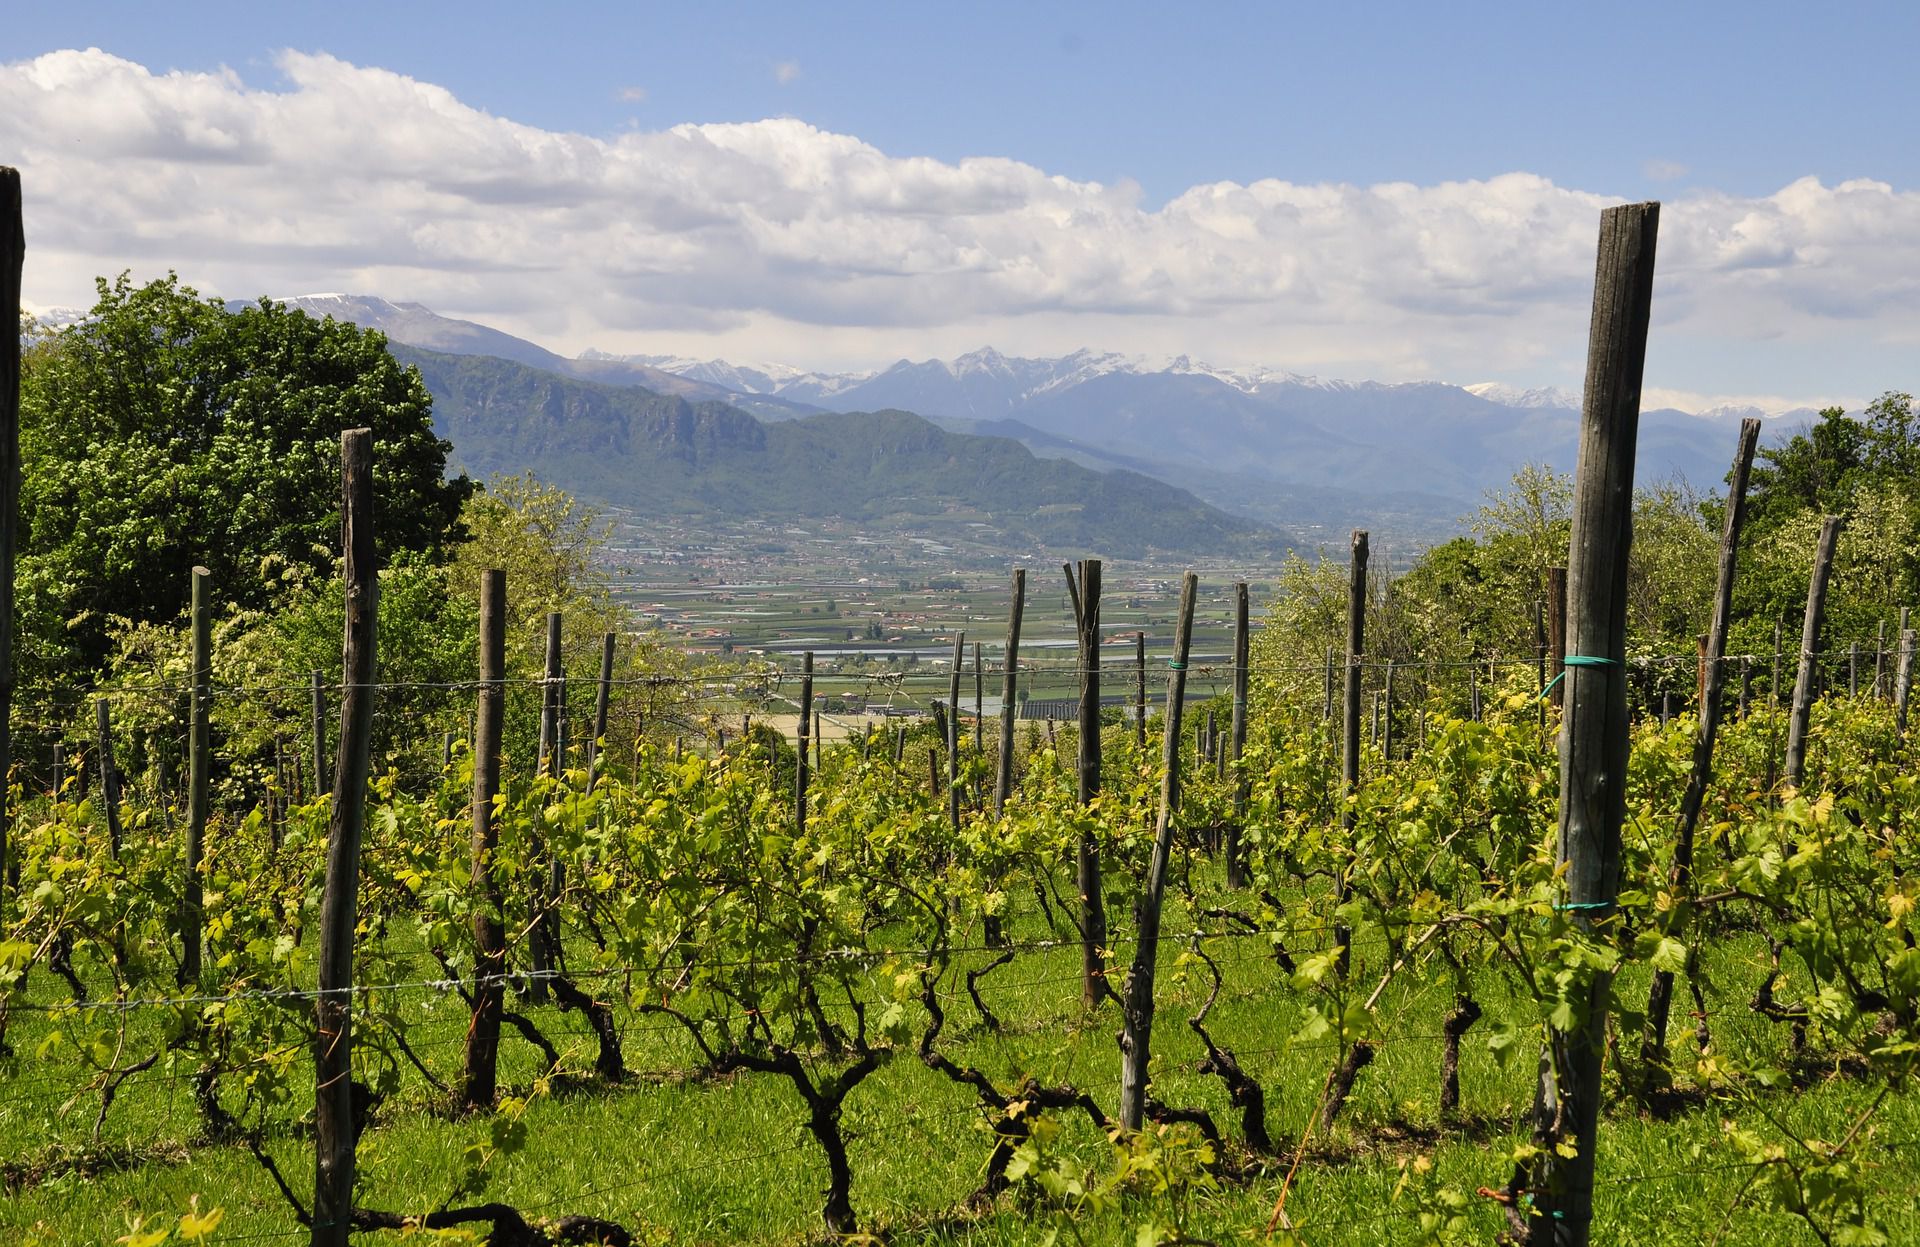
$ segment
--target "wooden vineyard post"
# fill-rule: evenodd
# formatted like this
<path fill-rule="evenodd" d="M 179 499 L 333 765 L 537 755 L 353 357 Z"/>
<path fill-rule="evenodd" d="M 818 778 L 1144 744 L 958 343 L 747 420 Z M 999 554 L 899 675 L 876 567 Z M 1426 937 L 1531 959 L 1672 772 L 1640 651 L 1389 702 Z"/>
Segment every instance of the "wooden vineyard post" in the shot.
<path fill-rule="evenodd" d="M 1536 669 L 1538 694 L 1534 702 L 1542 742 L 1544 746 L 1547 720 L 1547 692 L 1549 681 L 1547 670 L 1548 643 L 1546 633 L 1546 610 L 1544 601 L 1535 604 L 1534 616 Z"/>
<path fill-rule="evenodd" d="M 189 984 L 196 982 L 201 974 L 203 913 L 201 869 L 210 802 L 211 739 L 210 726 L 211 677 L 210 571 L 197 565 L 191 572 L 190 614 L 191 626 L 191 687 L 188 743 L 189 753 L 188 815 L 183 896 L 181 982 Z"/>
<path fill-rule="evenodd" d="M 1770 678 L 1768 720 L 1768 736 L 1766 766 L 1766 788 L 1771 797 L 1775 795 L 1778 739 L 1778 714 L 1781 706 L 1780 689 L 1780 680 L 1782 653 L 1782 621 L 1776 618 L 1773 627 L 1773 646 Z"/>
<path fill-rule="evenodd" d="M 803 661 L 797 741 L 794 804 L 796 835 L 804 834 L 808 811 L 809 764 L 808 753 L 810 711 L 813 693 L 814 655 L 810 649 L 803 654 Z"/>
<path fill-rule="evenodd" d="M 1197 582 L 1195 573 L 1185 573 L 1173 657 L 1169 664 L 1166 717 L 1163 734 L 1163 772 L 1153 852 L 1139 907 L 1138 939 L 1122 1002 L 1120 1117 L 1123 1129 L 1137 1132 L 1143 1124 L 1148 1085 L 1151 1030 L 1154 1012 L 1154 984 L 1166 877 L 1175 815 L 1179 799 L 1180 730 Z"/>
<path fill-rule="evenodd" d="M 1749 476 L 1761 428 L 1758 418 L 1742 422 L 1732 469 L 1718 564 L 1717 586 L 1709 632 L 1702 637 L 1698 723 L 1688 784 L 1685 790 L 1669 876 L 1674 896 L 1685 897 L 1690 893 L 1693 852 L 1697 826 L 1709 781 L 1725 683 L 1725 657 L 1739 542 L 1744 519 Z M 1665 1047 L 1674 978 L 1672 971 L 1656 970 L 1650 990 L 1640 1059 L 1649 1076 L 1665 1076 Z"/>
<path fill-rule="evenodd" d="M 1884 618 L 1877 623 L 1872 690 L 1872 696 L 1877 700 L 1885 699 L 1886 622 Z"/>
<path fill-rule="evenodd" d="M 1077 635 L 1080 694 L 1078 710 L 1077 797 L 1082 807 L 1090 805 L 1098 793 L 1100 784 L 1100 742 L 1099 613 L 1102 565 L 1099 559 L 1087 559 L 1065 569 Z M 1081 834 L 1078 847 L 1077 882 L 1081 905 L 1083 1000 L 1088 1009 L 1096 1006 L 1112 991 L 1106 980 L 1107 924 L 1101 888 L 1101 865 L 1097 842 L 1090 832 Z"/>
<path fill-rule="evenodd" d="M 369 776 L 378 595 L 373 528 L 372 433 L 366 428 L 342 433 L 342 495 L 345 614 L 340 732 L 322 904 L 316 1011 L 316 1173 L 312 1221 L 313 1247 L 344 1247 L 348 1243 L 353 1205 L 356 1135 L 353 1108 L 351 1009 L 360 848 Z"/>
<path fill-rule="evenodd" d="M 563 618 L 561 612 L 549 611 L 546 616 L 545 657 L 539 730 L 537 771 L 542 775 L 557 778 L 561 772 L 563 747 L 560 741 L 561 682 L 564 678 L 563 637 Z"/>
<path fill-rule="evenodd" d="M 1798 790 L 1804 779 L 1807 728 L 1817 668 L 1826 594 L 1838 539 L 1844 524 L 1844 517 L 1828 516 L 1823 521 L 1811 574 L 1797 671 L 1789 722 L 1784 777 L 1788 788 Z"/>
<path fill-rule="evenodd" d="M 15 680 L 14 661 L 16 536 L 20 495 L 19 400 L 21 373 L 20 336 L 16 331 L 0 345 L 0 920 L 7 915 L 7 896 L 18 884 L 18 871 L 10 855 L 12 812 L 9 801 L 12 754 L 11 719 Z M 0 166 L 0 311 L 7 323 L 18 327 L 25 246 L 21 184 L 18 169 Z"/>
<path fill-rule="evenodd" d="M 607 631 L 602 638 L 602 648 L 592 735 L 587 754 L 588 785 L 590 790 L 597 775 L 598 764 L 608 730 L 612 681 L 616 653 L 617 633 Z"/>
<path fill-rule="evenodd" d="M 108 833 L 111 857 L 118 858 L 121 849 L 122 831 L 119 812 L 120 794 L 119 776 L 115 766 L 112 745 L 109 702 L 107 698 L 101 697 L 95 700 L 97 748 L 103 810 Z"/>
<path fill-rule="evenodd" d="M 1143 752 L 1146 744 L 1147 688 L 1146 661 L 1146 644 L 1144 631 L 1135 631 L 1135 705 L 1134 726 L 1136 747 Z"/>
<path fill-rule="evenodd" d="M 327 707 L 323 673 L 318 668 L 310 671 L 310 731 L 312 752 L 313 784 L 316 797 L 324 790 L 323 785 L 328 771 L 325 723 Z"/>
<path fill-rule="evenodd" d="M 1568 893 L 1560 908 L 1575 927 L 1587 930 L 1612 923 L 1620 870 L 1629 738 L 1625 656 L 1635 450 L 1654 270 L 1658 204 L 1613 207 L 1602 212 L 1570 542 L 1565 710 L 1560 741 L 1560 807 L 1556 859 Z M 1535 1247 L 1584 1247 L 1589 1242 L 1603 1053 L 1611 990 L 1611 973 L 1589 968 L 1571 1029 L 1547 1032 L 1533 1114 L 1534 1156 L 1518 1165 L 1508 1192 L 1513 1229 Z"/>
<path fill-rule="evenodd" d="M 478 665 L 479 672 L 474 725 L 474 774 L 471 813 L 471 881 L 483 898 L 472 919 L 477 952 L 472 1022 L 467 1036 L 460 1096 L 465 1107 L 478 1110 L 491 1107 L 495 1099 L 497 1058 L 504 1003 L 506 956 L 501 890 L 491 867 L 499 836 L 492 812 L 500 787 L 505 672 L 506 572 L 493 568 L 482 573 Z"/>
<path fill-rule="evenodd" d="M 1246 741 L 1249 679 L 1249 586 L 1244 580 L 1235 585 L 1235 629 L 1233 659 L 1233 686 L 1229 760 L 1234 774 L 1234 816 L 1226 831 L 1225 846 L 1227 887 L 1243 888 L 1248 885 L 1242 855 L 1241 834 L 1249 803 L 1249 784 L 1241 765 Z"/>
<path fill-rule="evenodd" d="M 1009 613 L 1002 700 L 1000 708 L 1000 726 L 993 808 L 996 817 L 1000 815 L 1011 792 L 1013 777 L 1014 742 L 1018 692 L 1018 661 L 1021 625 L 1024 605 L 1026 574 L 1024 567 L 1013 570 Z"/>
<path fill-rule="evenodd" d="M 1350 852 L 1357 820 L 1357 795 L 1360 767 L 1362 687 L 1365 637 L 1366 587 L 1369 535 L 1366 530 L 1353 530 L 1351 542 L 1341 757 L 1341 841 Z M 1333 940 L 1340 950 L 1337 964 L 1343 974 L 1350 962 L 1351 929 L 1343 923 L 1335 925 Z M 1343 904 L 1347 900 L 1348 872 L 1342 867 L 1335 882 L 1338 901 Z"/>
<path fill-rule="evenodd" d="M 558 964 L 550 936 L 554 925 L 549 918 L 551 876 L 543 837 L 537 830 L 530 836 L 528 869 L 530 924 L 527 931 L 530 975 L 526 986 L 528 999 L 543 1005 L 548 999 L 548 979 Z M 557 780 L 561 774 L 563 747 L 561 740 L 561 690 L 564 677 L 562 612 L 550 611 L 546 614 L 545 658 L 541 688 L 542 696 L 535 772 L 541 776 Z"/>
<path fill-rule="evenodd" d="M 1563 661 L 1566 655 L 1567 591 L 1567 569 L 1563 566 L 1552 566 L 1547 569 L 1547 617 L 1548 657 L 1551 670 L 1549 677 L 1551 691 L 1550 702 L 1556 708 L 1562 707 L 1564 692 L 1561 682 L 1552 682 L 1552 676 L 1563 670 Z"/>
<path fill-rule="evenodd" d="M 1848 652 L 1848 696 L 1855 699 L 1858 695 L 1858 684 L 1859 646 L 1857 641 L 1850 641 Z"/>
<path fill-rule="evenodd" d="M 961 814 L 960 767 L 960 745 L 962 738 L 959 722 L 959 702 L 962 671 L 965 658 L 965 632 L 961 631 L 955 634 L 949 685 L 950 712 L 948 718 L 946 744 L 947 756 L 946 791 L 950 828 L 957 838 L 960 827 Z"/>
<path fill-rule="evenodd" d="M 1913 662 L 1916 645 L 1916 634 L 1914 630 L 1903 628 L 1900 633 L 1894 692 L 1895 712 L 1896 742 L 1903 743 L 1907 720 L 1908 706 L 1913 674 Z"/>
<path fill-rule="evenodd" d="M 973 646 L 974 698 L 973 737 L 972 748 L 976 756 L 983 752 L 984 673 L 983 668 L 983 648 L 980 642 L 976 641 Z"/>
<path fill-rule="evenodd" d="M 1323 679 L 1323 721 L 1331 723 L 1333 716 L 1335 684 L 1335 675 L 1334 650 L 1330 647 L 1325 651 Z"/>
<path fill-rule="evenodd" d="M 1385 664 L 1382 691 L 1379 698 L 1380 714 L 1380 724 L 1379 737 L 1381 745 L 1383 763 L 1391 763 L 1393 744 L 1393 709 L 1394 661 L 1390 659 Z"/>

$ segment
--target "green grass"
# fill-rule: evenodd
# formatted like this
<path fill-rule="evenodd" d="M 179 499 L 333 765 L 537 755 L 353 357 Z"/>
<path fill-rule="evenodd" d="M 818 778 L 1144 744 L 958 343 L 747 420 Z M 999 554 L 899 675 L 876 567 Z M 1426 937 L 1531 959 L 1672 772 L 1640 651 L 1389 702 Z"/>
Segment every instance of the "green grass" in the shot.
<path fill-rule="evenodd" d="M 498 1162 L 486 1194 L 535 1214 L 585 1213 L 609 1217 L 670 1242 L 787 1244 L 817 1240 L 824 1168 L 792 1088 L 773 1076 L 694 1077 L 695 1053 L 677 1030 L 622 1009 L 630 1084 L 538 1097 L 528 1110 L 529 1147 Z M 1476 1128 L 1440 1133 L 1437 1109 L 1440 1021 L 1452 1002 L 1440 977 L 1406 973 L 1382 997 L 1383 1043 L 1331 1138 L 1317 1140 L 1289 1190 L 1288 1215 L 1310 1243 L 1368 1245 L 1416 1241 L 1408 1207 L 1392 1198 L 1403 1160 L 1426 1153 L 1445 1182 L 1466 1189 L 1504 1186 L 1533 1083 L 1530 1041 L 1503 1070 L 1474 1031 L 1462 1048 L 1463 1113 Z M 297 1231 L 287 1206 L 245 1148 L 203 1144 L 187 1070 L 158 1067 L 126 1084 L 105 1123 L 100 1172 L 44 1176 L 0 1194 L 0 1243 L 111 1243 L 140 1213 L 176 1216 L 193 1197 L 226 1213 L 216 1242 Z M 1721 1141 L 1723 1118 L 1773 1134 L 1772 1119 L 1802 1133 L 1837 1139 L 1874 1094 L 1874 1085 L 1835 1074 L 1743 1107 L 1710 1100 L 1658 1122 L 1615 1103 L 1601 1132 L 1598 1243 L 1802 1244 L 1818 1241 L 1796 1220 L 1757 1212 L 1741 1193 L 1751 1177 Z M 907 1243 L 1024 1244 L 1041 1240 L 1050 1214 L 1007 1197 L 991 1210 L 967 1210 L 989 1147 L 971 1096 L 902 1051 L 851 1095 L 845 1107 L 861 1225 Z M 987 1031 L 953 979 L 944 1051 L 1008 1081 L 1021 1072 L 1088 1088 L 1111 1107 L 1118 1075 L 1115 1008 L 1082 1014 L 1074 949 L 1028 952 L 987 980 L 982 992 L 1007 1029 Z M 1269 1127 L 1281 1141 L 1299 1137 L 1337 1053 L 1328 1042 L 1294 1043 L 1300 1000 L 1254 938 L 1219 942 L 1227 983 L 1209 1025 L 1269 1091 Z M 426 1081 L 408 1069 L 402 1094 L 386 1103 L 360 1146 L 363 1205 L 412 1211 L 435 1207 L 453 1187 L 465 1145 L 483 1135 L 483 1122 L 448 1120 Z M 14 1167 L 87 1155 L 99 1095 L 68 1098 L 72 1071 L 33 1058 L 48 1019 L 23 1010 L 9 1033 L 18 1054 L 0 1069 L 0 1158 Z M 1233 1140 L 1239 1123 L 1219 1081 L 1193 1072 L 1201 1047 L 1184 1022 L 1206 994 L 1206 976 L 1165 945 L 1155 1040 L 1155 1094 L 1170 1104 L 1207 1107 Z M 1920 1099 L 1901 1093 L 1886 1101 L 1864 1150 L 1879 1217 L 1897 1243 L 1920 1238 Z M 1226 1243 L 1264 1226 L 1284 1174 L 1277 1167 L 1194 1199 L 1188 1233 Z M 418 1053 L 444 1081 L 456 1074 L 467 1018 L 459 998 L 418 991 L 404 1001 Z M 1711 1016 L 1716 1047 L 1734 1056 L 1777 1052 L 1785 1035 L 1735 1003 Z M 1759 970 L 1757 948 L 1735 939 L 1709 949 L 1721 1001 L 1744 1001 Z M 580 1017 L 522 1005 L 583 1069 L 594 1049 Z M 285 1130 L 268 1145 L 297 1191 L 311 1184 L 311 1145 Z M 1144 1207 L 1081 1220 L 1088 1243 L 1129 1242 Z M 521 1091 L 540 1073 L 537 1053 L 507 1032 L 501 1077 Z M 1082 1118 L 1065 1121 L 1074 1147 L 1096 1159 L 1106 1145 Z M 1474 1201 L 1476 1239 L 1490 1242 L 1501 1224 L 1495 1204 Z M 1516 1016 L 1491 977 L 1482 992 L 1489 1017 Z M 1378 975 L 1381 949 L 1360 946 L 1355 981 Z M 128 1052 L 151 1051 L 154 1034 L 145 1028 L 129 1036 Z M 52 976 L 36 975 L 33 997 L 52 999 Z M 1030 914 L 1018 936 L 1046 935 Z M 1167 929 L 1189 929 L 1176 904 Z M 301 1083 L 295 1103 L 311 1103 L 310 1082 Z"/>

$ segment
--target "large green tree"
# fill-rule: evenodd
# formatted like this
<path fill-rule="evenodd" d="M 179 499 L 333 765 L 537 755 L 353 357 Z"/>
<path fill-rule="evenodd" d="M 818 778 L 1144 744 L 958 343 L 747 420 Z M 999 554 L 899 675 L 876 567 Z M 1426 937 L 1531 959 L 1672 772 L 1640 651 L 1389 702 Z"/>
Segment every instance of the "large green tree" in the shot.
<path fill-rule="evenodd" d="M 374 430 L 377 541 L 384 557 L 406 550 L 444 561 L 471 484 L 446 475 L 447 444 L 433 432 L 430 397 L 416 373 L 390 357 L 383 335 L 272 303 L 231 310 L 169 277 L 138 286 L 124 275 L 98 284 L 98 302 L 86 320 L 40 340 L 30 352 L 22 388 L 22 532 L 19 570 L 23 678 L 44 683 L 87 679 L 103 667 L 121 627 L 176 619 L 187 604 L 190 568 L 206 565 L 223 609 L 261 610 L 335 567 L 339 537 L 339 433 L 365 426 Z"/>

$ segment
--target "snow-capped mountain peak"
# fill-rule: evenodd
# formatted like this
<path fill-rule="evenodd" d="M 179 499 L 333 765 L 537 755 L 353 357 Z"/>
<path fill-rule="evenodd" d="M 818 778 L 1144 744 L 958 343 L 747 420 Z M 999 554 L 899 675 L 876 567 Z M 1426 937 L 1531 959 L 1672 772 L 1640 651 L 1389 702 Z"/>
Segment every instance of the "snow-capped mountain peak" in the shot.
<path fill-rule="evenodd" d="M 1476 396 L 1504 406 L 1528 409 L 1552 409 L 1579 410 L 1581 403 L 1580 393 L 1562 387 L 1554 386 L 1526 389 L 1498 382 L 1481 382 L 1460 387 Z"/>

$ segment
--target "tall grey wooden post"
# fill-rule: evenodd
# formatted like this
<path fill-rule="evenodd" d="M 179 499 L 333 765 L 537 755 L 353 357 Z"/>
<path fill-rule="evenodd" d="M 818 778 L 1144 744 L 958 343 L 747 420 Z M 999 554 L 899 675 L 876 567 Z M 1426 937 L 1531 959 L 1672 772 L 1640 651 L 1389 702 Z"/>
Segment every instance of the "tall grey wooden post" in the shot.
<path fill-rule="evenodd" d="M 1697 731 L 1688 785 L 1684 794 L 1670 878 L 1674 895 L 1684 897 L 1689 893 L 1696 830 L 1709 781 L 1725 682 L 1725 654 L 1740 536 L 1744 520 L 1749 476 L 1761 428 L 1759 419 L 1746 419 L 1742 424 L 1733 464 L 1719 556 L 1717 585 L 1713 612 L 1702 655 L 1702 677 Z M 1665 1071 L 1665 1043 L 1674 977 L 1672 971 L 1656 970 L 1649 995 L 1641 1059 L 1648 1071 Z"/>
<path fill-rule="evenodd" d="M 1553 565 L 1547 572 L 1547 640 L 1549 665 L 1550 701 L 1556 709 L 1563 704 L 1564 682 L 1554 683 L 1551 678 L 1561 672 L 1566 654 L 1567 597 L 1567 568 Z"/>
<path fill-rule="evenodd" d="M 1127 1131 L 1138 1131 L 1143 1123 L 1148 1087 L 1151 1030 L 1154 1012 L 1154 984 L 1167 868 L 1179 795 L 1180 731 L 1197 577 L 1189 571 L 1184 579 L 1173 657 L 1170 662 L 1163 738 L 1162 781 L 1154 843 L 1149 872 L 1139 906 L 1139 928 L 1134 959 L 1126 980 L 1123 1001 L 1123 1028 L 1119 1039 L 1122 1055 L 1120 1122 Z"/>
<path fill-rule="evenodd" d="M 794 804 L 796 836 L 805 832 L 808 808 L 808 750 L 813 688 L 814 656 L 812 651 L 806 651 L 803 656 L 799 718 L 797 740 Z"/>
<path fill-rule="evenodd" d="M 209 569 L 197 565 L 191 571 L 191 691 L 190 695 L 188 815 L 182 924 L 182 962 L 179 976 L 185 984 L 197 981 L 201 973 L 203 932 L 203 904 L 200 868 L 204 854 L 204 840 L 210 805 L 211 738 L 210 734 L 211 658 Z"/>
<path fill-rule="evenodd" d="M 20 486 L 19 425 L 19 396 L 21 373 L 20 339 L 17 332 L 0 341 L 0 777 L 11 776 L 11 712 L 14 692 L 15 556 Z M 7 324 L 18 327 L 25 246 L 20 175 L 16 168 L 0 167 L 0 314 Z M 12 813 L 9 802 L 10 784 L 0 781 L 0 920 L 6 916 L 8 893 L 17 886 L 18 872 L 10 856 Z"/>
<path fill-rule="evenodd" d="M 1018 659 L 1026 574 L 1022 567 L 1013 570 L 1006 651 L 994 798 L 994 814 L 1001 814 L 1012 787 L 1013 772 L 1015 720 L 1018 690 Z"/>
<path fill-rule="evenodd" d="M 1894 691 L 1896 741 L 1903 744 L 1906 726 L 1916 644 L 1915 630 L 1903 628 L 1900 632 Z"/>
<path fill-rule="evenodd" d="M 1801 648 L 1790 714 L 1785 765 L 1785 781 L 1789 788 L 1798 789 L 1804 780 L 1807 730 L 1817 670 L 1826 591 L 1829 584 L 1837 541 L 1844 524 L 1843 516 L 1827 516 L 1823 521 L 1811 574 L 1803 624 Z"/>
<path fill-rule="evenodd" d="M 617 641 L 617 634 L 613 632 L 603 633 L 600 669 L 597 687 L 592 739 L 588 744 L 587 765 L 590 788 L 597 775 L 598 763 L 605 744 L 610 711 L 610 700 Z"/>
<path fill-rule="evenodd" d="M 1588 929 L 1611 922 L 1619 878 L 1629 735 L 1625 662 L 1626 618 L 1636 442 L 1655 262 L 1658 204 L 1613 207 L 1602 213 L 1570 541 L 1565 711 L 1560 741 L 1561 794 L 1556 856 L 1568 893 L 1561 907 L 1575 925 Z M 1534 1107 L 1533 1140 L 1540 1152 L 1515 1172 L 1509 1208 L 1517 1231 L 1534 1246 L 1583 1247 L 1589 1242 L 1602 1065 L 1611 975 L 1592 969 L 1573 1030 L 1547 1033 Z"/>
<path fill-rule="evenodd" d="M 984 688 L 983 648 L 980 642 L 975 641 L 972 648 L 974 681 L 973 750 L 976 756 L 983 752 L 983 722 Z"/>
<path fill-rule="evenodd" d="M 366 428 L 342 433 L 342 498 L 345 605 L 340 733 L 322 904 L 316 1016 L 316 1171 L 311 1240 L 315 1247 L 346 1247 L 350 1232 L 355 1170 L 355 1136 L 353 1110 L 351 1004 L 360 854 L 370 763 L 378 594 L 373 526 L 372 433 Z"/>
<path fill-rule="evenodd" d="M 1357 794 L 1360 770 L 1363 663 L 1365 640 L 1366 587 L 1369 535 L 1365 530 L 1353 530 L 1351 537 L 1341 763 L 1342 767 L 1340 820 L 1343 845 L 1351 846 L 1357 821 Z M 1334 942 L 1340 949 L 1338 965 L 1344 973 L 1350 959 L 1351 929 L 1341 923 L 1334 927 Z M 1335 883 L 1338 900 L 1345 903 L 1348 887 L 1348 868 L 1341 866 Z"/>
<path fill-rule="evenodd" d="M 530 925 L 527 931 L 530 979 L 527 985 L 527 997 L 536 1003 L 546 1004 L 549 993 L 547 980 L 559 961 L 553 937 L 556 924 L 550 907 L 558 901 L 552 890 L 552 864 L 548 859 L 544 837 L 536 830 L 529 840 Z M 536 771 L 541 775 L 557 780 L 562 775 L 564 746 L 561 740 L 562 689 L 565 676 L 562 612 L 550 611 L 546 615 L 545 654 Z"/>
<path fill-rule="evenodd" d="M 1241 834 L 1249 803 L 1249 782 L 1241 766 L 1246 741 L 1249 679 L 1249 586 L 1244 580 L 1235 585 L 1235 621 L 1232 714 L 1230 733 L 1230 760 L 1234 773 L 1234 819 L 1228 826 L 1225 839 L 1226 881 L 1229 888 L 1244 888 L 1247 884 Z"/>
<path fill-rule="evenodd" d="M 961 815 L 960 770 L 960 746 L 962 738 L 959 723 L 959 702 L 961 677 L 965 656 L 965 632 L 961 631 L 955 635 L 950 676 L 950 713 L 948 717 L 946 746 L 947 752 L 947 773 L 946 786 L 950 828 L 957 838 Z"/>
<path fill-rule="evenodd" d="M 326 723 L 327 705 L 323 672 L 317 668 L 310 671 L 310 728 L 314 791 L 316 798 L 322 791 L 330 768 L 327 763 L 327 746 Z"/>
<path fill-rule="evenodd" d="M 491 867 L 499 836 L 493 806 L 500 789 L 501 761 L 500 753 L 504 714 L 506 603 L 506 572 L 491 568 L 482 573 L 478 657 L 479 683 L 476 695 L 470 880 L 482 899 L 472 918 L 477 954 L 473 1014 L 466 1041 L 461 1100 L 470 1110 L 492 1107 L 496 1092 L 497 1057 L 504 1006 L 506 955 L 501 889 Z"/>
<path fill-rule="evenodd" d="M 1078 711 L 1077 796 L 1082 807 L 1091 804 L 1100 789 L 1100 729 L 1099 614 L 1102 566 L 1099 559 L 1087 559 L 1065 569 L 1077 633 L 1080 694 Z M 1091 1009 L 1112 991 L 1105 978 L 1107 925 L 1102 894 L 1100 847 L 1090 831 L 1079 836 L 1077 880 L 1082 910 L 1082 949 L 1083 1001 Z"/>
<path fill-rule="evenodd" d="M 118 858 L 121 849 L 122 833 L 119 810 L 120 798 L 119 774 L 115 765 L 112 744 L 109 702 L 107 698 L 101 697 L 95 700 L 97 749 L 104 819 L 108 832 L 111 857 Z"/>
<path fill-rule="evenodd" d="M 1146 658 L 1146 645 L 1144 631 L 1136 631 L 1134 729 L 1136 747 L 1144 752 L 1146 743 L 1147 691 Z"/>

